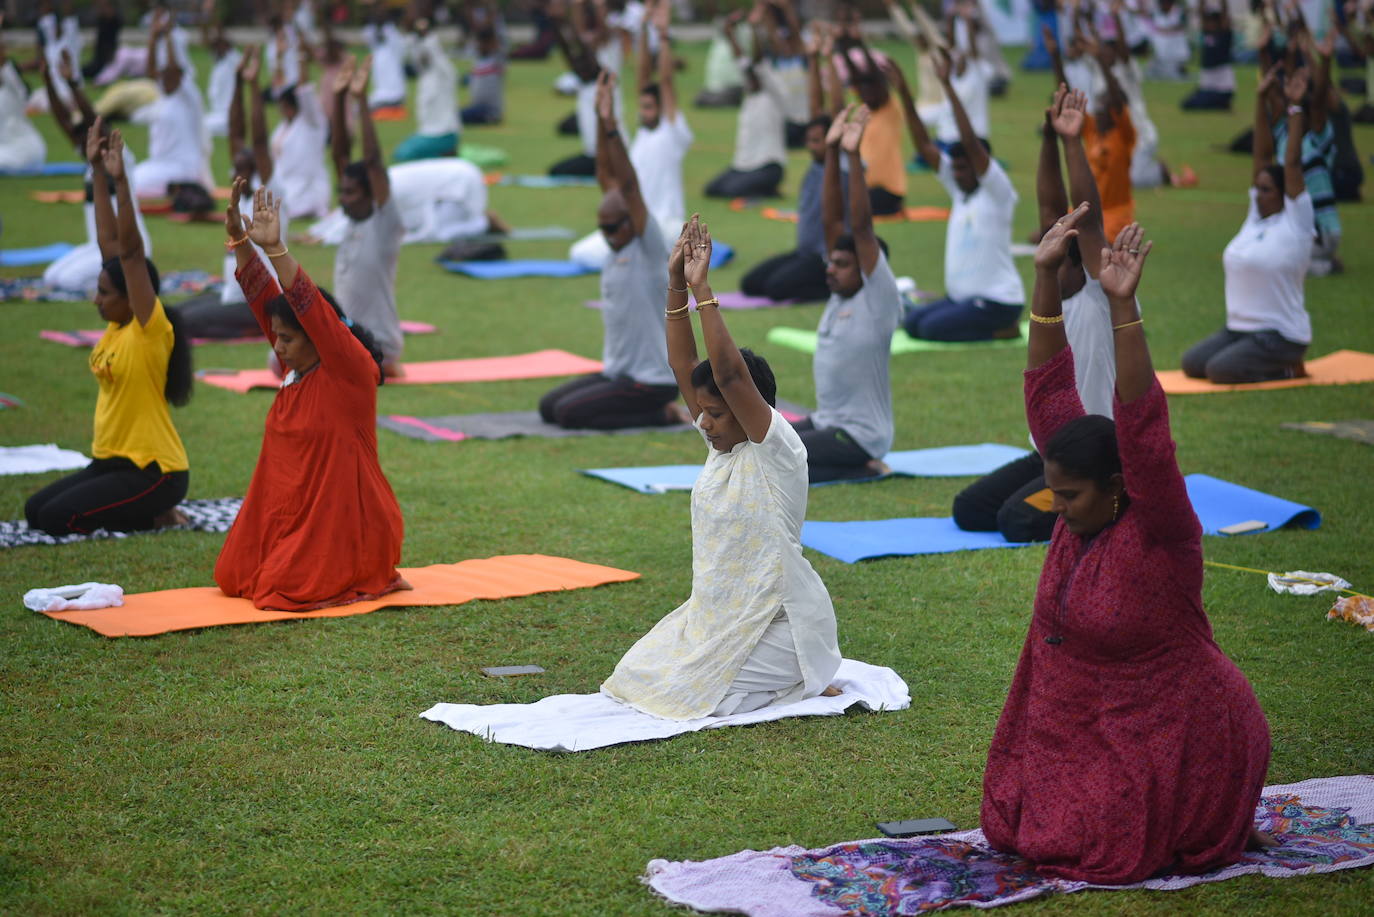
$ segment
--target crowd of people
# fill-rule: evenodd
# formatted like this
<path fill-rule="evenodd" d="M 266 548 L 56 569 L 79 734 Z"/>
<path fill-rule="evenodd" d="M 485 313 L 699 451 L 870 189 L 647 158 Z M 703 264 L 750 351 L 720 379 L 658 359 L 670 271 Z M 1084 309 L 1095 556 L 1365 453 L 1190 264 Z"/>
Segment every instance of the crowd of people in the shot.
<path fill-rule="evenodd" d="M 477 168 L 459 159 L 469 127 L 502 121 L 506 61 L 562 53 L 581 151 L 550 165 L 552 176 L 594 175 L 601 192 L 593 233 L 575 243 L 569 256 L 602 272 L 603 370 L 557 385 L 537 405 L 547 424 L 603 430 L 690 423 L 703 437 L 707 458 L 692 493 L 692 595 L 628 650 L 601 691 L 650 715 L 674 719 L 733 714 L 832 692 L 840 655 L 832 596 L 800 550 L 809 483 L 880 477 L 896 434 L 888 363 L 894 334 L 951 343 L 1021 337 L 1029 322 L 1024 398 L 1033 452 L 968 486 L 953 502 L 958 526 L 1050 543 L 1024 648 L 988 757 L 982 815 L 988 841 L 1059 877 L 1102 883 L 1133 883 L 1167 867 L 1200 873 L 1265 842 L 1250 818 L 1269 763 L 1269 729 L 1247 680 L 1214 643 L 1201 599 L 1201 534 L 1174 457 L 1166 402 L 1154 372 L 1137 295 L 1150 246 L 1135 218 L 1133 189 L 1197 180 L 1165 165 L 1142 87 L 1147 79 L 1184 79 L 1193 54 L 1187 12 L 1173 0 L 1068 0 L 1036 39 L 1057 87 L 1042 114 L 993 120 L 989 103 L 1011 75 L 976 3 L 954 2 L 939 25 L 918 6 L 887 0 L 894 26 L 914 52 L 915 89 L 900 61 L 869 46 L 852 5 L 839 3 L 831 20 L 804 22 L 790 0 L 762 0 L 721 18 L 698 104 L 739 106 L 734 152 L 700 198 L 777 196 L 790 148 L 805 147 L 810 160 L 799 184 L 796 247 L 747 268 L 742 291 L 779 302 L 824 299 L 813 364 L 815 411 L 790 422 L 776 408 L 777 383 L 765 357 L 734 345 L 711 284 L 712 233 L 688 205 L 681 168 L 694 140 L 679 91 L 670 0 L 539 2 L 535 41 L 509 49 L 501 8 L 490 0 L 455 4 L 470 50 L 466 105 L 429 4 L 369 11 L 361 61 L 350 54 L 307 0 L 274 15 L 262 47 L 233 48 L 207 2 L 204 40 L 215 63 L 203 98 L 183 29 L 164 8 L 153 11 L 141 77 L 151 81 L 148 154 L 137 160 L 85 91 L 127 58 L 106 5 L 95 56 L 85 67 L 71 11 L 41 10 L 38 100 L 86 162 L 88 241 L 48 269 L 53 287 L 90 290 L 107 327 L 89 362 L 98 387 L 91 466 L 36 492 L 25 507 L 29 526 L 54 534 L 174 525 L 192 465 L 169 410 L 191 394 L 189 336 L 264 334 L 280 377 L 251 484 L 213 572 L 220 589 L 265 608 L 305 611 L 399 591 L 403 518 L 376 452 L 377 387 L 405 372 L 395 275 L 403 241 L 453 241 L 504 232 Z M 1224 327 L 1182 355 L 1184 373 L 1224 384 L 1300 377 L 1312 327 L 1303 296 L 1308 277 L 1341 270 L 1338 204 L 1360 185 L 1340 154 L 1352 117 L 1330 72 L 1339 34 L 1352 54 L 1370 54 L 1371 9 L 1356 2 L 1339 8 L 1321 40 L 1296 7 L 1256 6 L 1253 46 L 1263 69 L 1249 144 L 1253 165 L 1248 216 L 1224 252 Z M 210 137 L 224 136 L 232 163 L 223 293 L 181 310 L 164 308 L 138 199 L 163 196 L 193 215 L 211 209 Z M 901 215 L 923 169 L 949 194 L 942 298 L 906 302 L 875 220 Z M 993 150 L 994 133 L 1039 130 L 1034 278 L 1030 298 L 1013 263 L 1012 219 L 1021 195 Z M 1239 42 L 1225 7 L 1200 9 L 1201 71 L 1186 110 L 1230 108 Z M 35 160 L 29 93 L 0 44 L 0 167 Z M 314 283 L 287 249 L 290 220 L 317 220 L 310 233 L 337 245 L 331 293 Z M 415 77 L 415 129 L 386 162 L 375 121 L 407 117 L 407 67 Z M 629 141 L 619 75 L 634 60 L 635 136 Z"/>

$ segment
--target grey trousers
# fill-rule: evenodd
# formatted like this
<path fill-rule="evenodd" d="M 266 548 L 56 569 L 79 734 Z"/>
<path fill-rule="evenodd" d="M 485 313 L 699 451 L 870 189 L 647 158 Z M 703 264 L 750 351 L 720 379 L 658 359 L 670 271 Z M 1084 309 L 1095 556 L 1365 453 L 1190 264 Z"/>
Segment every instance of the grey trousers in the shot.
<path fill-rule="evenodd" d="M 1239 332 L 1222 329 L 1188 350 L 1182 357 L 1182 369 L 1187 376 L 1222 384 L 1237 384 L 1293 378 L 1300 368 L 1307 346 L 1289 341 L 1275 331 Z"/>

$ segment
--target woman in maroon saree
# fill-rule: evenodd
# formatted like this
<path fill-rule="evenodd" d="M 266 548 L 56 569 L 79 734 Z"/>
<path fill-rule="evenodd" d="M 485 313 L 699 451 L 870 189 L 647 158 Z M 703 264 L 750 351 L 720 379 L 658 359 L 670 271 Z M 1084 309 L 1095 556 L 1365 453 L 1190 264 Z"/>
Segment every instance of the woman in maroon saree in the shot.
<path fill-rule="evenodd" d="M 1216 644 L 1201 601 L 1202 571 L 1201 529 L 1177 466 L 1164 394 L 1155 378 L 1134 295 L 1149 247 L 1136 223 L 1123 230 L 1111 252 L 1104 249 L 1100 281 L 1109 298 L 1117 364 L 1115 420 L 1085 414 L 1075 389 L 1072 358 L 1063 330 L 1057 272 L 1086 204 L 1048 230 L 1038 249 L 1025 394 L 1030 429 L 1043 458 L 1058 520 L 1039 582 L 1030 629 L 989 752 L 980 820 L 991 846 L 1026 857 L 1042 874 L 1103 884 L 1135 883 L 1159 872 L 1198 873 L 1235 861 L 1248 844 L 1272 842 L 1254 829 L 1254 812 L 1268 767 L 1270 740 L 1266 719 L 1246 678 Z"/>

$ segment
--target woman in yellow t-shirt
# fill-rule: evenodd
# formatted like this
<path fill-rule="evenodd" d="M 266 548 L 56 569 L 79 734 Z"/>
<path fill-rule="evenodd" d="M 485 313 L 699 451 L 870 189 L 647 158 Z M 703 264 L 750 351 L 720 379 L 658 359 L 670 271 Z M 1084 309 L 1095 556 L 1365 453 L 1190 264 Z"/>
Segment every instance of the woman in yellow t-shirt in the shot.
<path fill-rule="evenodd" d="M 158 298 L 158 274 L 145 255 L 135 216 L 137 211 L 124 169 L 122 136 L 116 130 L 104 139 L 99 119 L 88 135 L 86 155 L 92 164 L 98 240 L 103 260 L 94 303 L 109 326 L 91 354 L 90 367 L 99 387 L 95 413 L 91 465 L 40 490 L 25 503 L 28 526 L 55 536 L 96 530 L 129 531 L 151 529 L 185 520 L 176 507 L 187 494 L 189 475 L 185 450 L 170 417 L 168 403 L 183 405 L 189 400 L 192 381 L 190 345 Z M 110 202 L 109 182 L 114 181 L 120 209 L 117 219 Z"/>

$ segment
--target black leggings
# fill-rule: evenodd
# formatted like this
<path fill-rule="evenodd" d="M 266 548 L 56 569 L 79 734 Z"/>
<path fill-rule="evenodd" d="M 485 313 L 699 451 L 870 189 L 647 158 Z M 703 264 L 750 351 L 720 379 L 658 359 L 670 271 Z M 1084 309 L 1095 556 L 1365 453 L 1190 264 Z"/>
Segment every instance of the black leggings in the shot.
<path fill-rule="evenodd" d="M 768 258 L 745 273 L 741 280 L 741 291 L 748 295 L 765 297 L 777 301 L 795 300 L 805 302 L 827 300 L 830 294 L 826 279 L 827 261 L 815 253 L 796 250 Z"/>
<path fill-rule="evenodd" d="M 50 484 L 30 497 L 25 506 L 25 515 L 29 527 L 56 536 L 74 533 L 88 533 L 97 529 L 125 532 L 152 529 L 156 518 L 182 501 L 188 491 L 189 471 L 164 473 L 156 461 L 141 469 L 127 458 L 94 459 L 85 469 Z"/>
<path fill-rule="evenodd" d="M 784 176 L 783 166 L 777 163 L 769 163 L 754 170 L 742 171 L 730 168 L 716 176 L 705 188 L 704 195 L 708 197 L 725 198 L 778 197 L 779 192 L 778 188 Z"/>
<path fill-rule="evenodd" d="M 539 404 L 539 411 L 545 422 L 572 429 L 615 429 L 646 426 L 661 426 L 678 422 L 667 418 L 664 408 L 678 397 L 677 385 L 646 385 L 625 377 L 613 379 L 599 373 L 576 378 L 555 388 L 544 395 Z"/>
<path fill-rule="evenodd" d="M 1012 542 L 1049 541 L 1057 516 L 1049 510 L 1050 498 L 1045 482 L 1043 461 L 1038 453 L 1032 452 L 993 471 L 976 481 L 956 496 L 953 503 L 953 518 L 958 527 L 967 531 L 997 531 Z"/>
<path fill-rule="evenodd" d="M 813 483 L 871 477 L 875 476 L 874 469 L 867 464 L 874 458 L 858 446 L 846 432 L 836 427 L 817 428 L 809 417 L 792 423 L 807 450 L 808 458 L 808 481 Z"/>
<path fill-rule="evenodd" d="M 571 176 L 594 177 L 596 173 L 596 159 L 583 153 L 579 153 L 561 160 L 550 167 L 548 174 L 552 176 Z"/>

